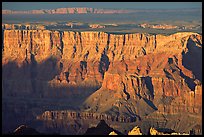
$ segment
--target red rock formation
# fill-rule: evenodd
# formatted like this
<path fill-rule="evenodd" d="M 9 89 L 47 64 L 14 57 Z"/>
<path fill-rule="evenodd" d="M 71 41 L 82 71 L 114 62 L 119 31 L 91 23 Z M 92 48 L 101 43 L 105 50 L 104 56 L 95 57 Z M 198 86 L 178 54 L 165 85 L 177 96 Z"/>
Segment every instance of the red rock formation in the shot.
<path fill-rule="evenodd" d="M 126 112 L 130 108 L 134 115 L 140 114 L 142 108 L 141 103 L 148 108 L 143 115 L 148 114 L 158 110 L 159 113 L 178 113 L 183 112 L 197 114 L 202 112 L 201 106 L 202 84 L 201 78 L 202 72 L 200 63 L 202 52 L 202 36 L 196 33 L 186 32 L 173 34 L 168 36 L 144 34 L 129 34 L 121 35 L 109 34 L 102 32 L 78 32 L 64 31 L 64 32 L 44 30 L 3 30 L 3 37 L 2 61 L 3 71 L 3 91 L 5 95 L 22 95 L 35 93 L 42 96 L 65 97 L 71 94 L 81 94 L 82 90 L 74 92 L 65 88 L 64 93 L 49 89 L 57 87 L 90 87 L 101 86 L 101 88 L 88 98 L 84 105 L 90 107 L 92 111 L 106 112 L 111 110 L 116 105 L 120 112 Z M 128 105 L 127 101 L 132 103 L 137 105 Z M 189 60 L 194 61 L 192 66 Z"/>

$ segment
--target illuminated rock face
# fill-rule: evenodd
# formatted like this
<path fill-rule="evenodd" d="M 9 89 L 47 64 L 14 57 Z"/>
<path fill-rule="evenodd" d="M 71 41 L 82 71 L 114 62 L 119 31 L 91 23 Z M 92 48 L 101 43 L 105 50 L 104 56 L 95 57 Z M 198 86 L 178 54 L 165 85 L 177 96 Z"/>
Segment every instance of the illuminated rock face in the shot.
<path fill-rule="evenodd" d="M 110 135 L 119 135 L 113 131 L 108 134 Z"/>
<path fill-rule="evenodd" d="M 140 34 L 125 34 L 123 35 L 109 34 L 102 32 L 82 32 L 38 30 L 3 30 L 2 60 L 3 74 L 3 95 L 8 96 L 21 96 L 60 97 L 68 97 L 72 94 L 82 95 L 89 91 L 83 90 L 86 88 L 98 87 L 96 92 L 90 96 L 84 103 L 84 109 L 88 109 L 93 112 L 107 112 L 123 114 L 123 112 L 131 112 L 131 115 L 139 115 L 144 116 L 156 111 L 158 114 L 171 114 L 184 113 L 201 114 L 202 110 L 202 86 L 201 82 L 202 70 L 201 64 L 202 56 L 202 36 L 198 34 L 189 32 L 187 33 L 178 33 L 167 36 L 160 35 Z M 73 91 L 69 87 L 82 87 L 80 89 Z M 91 90 L 92 94 L 95 91 Z"/>
<path fill-rule="evenodd" d="M 157 130 L 151 127 L 150 130 L 150 135 L 158 135 L 159 133 Z"/>
<path fill-rule="evenodd" d="M 139 127 L 137 126 L 135 127 L 130 131 L 129 130 L 128 135 L 142 135 L 142 134 Z"/>
<path fill-rule="evenodd" d="M 170 133 L 166 133 L 160 132 L 155 129 L 152 127 L 150 129 L 150 135 L 191 135 L 187 133 L 178 133 L 174 132 Z"/>

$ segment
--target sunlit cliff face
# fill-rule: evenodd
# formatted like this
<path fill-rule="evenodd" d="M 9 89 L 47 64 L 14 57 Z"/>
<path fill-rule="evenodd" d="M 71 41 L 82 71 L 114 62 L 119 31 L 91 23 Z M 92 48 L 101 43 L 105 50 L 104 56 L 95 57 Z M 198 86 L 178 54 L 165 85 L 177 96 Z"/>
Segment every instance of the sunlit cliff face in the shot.
<path fill-rule="evenodd" d="M 186 32 L 173 34 L 168 36 L 161 35 L 139 34 L 140 33 L 119 35 L 102 32 L 83 32 L 61 31 L 39 30 L 3 30 L 2 66 L 3 70 L 2 92 L 3 97 L 22 97 L 26 98 L 57 99 L 61 99 L 72 100 L 69 105 L 91 113 L 106 113 L 111 115 L 135 117 L 139 120 L 146 116 L 157 115 L 164 115 L 169 114 L 174 115 L 183 113 L 195 115 L 200 115 L 202 112 L 202 78 L 202 66 L 202 36 L 196 33 Z"/>

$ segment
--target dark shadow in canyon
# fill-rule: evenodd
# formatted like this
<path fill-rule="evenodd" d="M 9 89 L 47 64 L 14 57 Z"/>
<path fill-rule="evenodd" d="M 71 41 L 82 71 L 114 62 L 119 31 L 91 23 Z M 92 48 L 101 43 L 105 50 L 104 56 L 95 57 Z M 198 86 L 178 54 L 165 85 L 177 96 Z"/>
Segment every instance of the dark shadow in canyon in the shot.
<path fill-rule="evenodd" d="M 187 44 L 188 52 L 186 53 L 182 52 L 183 59 L 182 62 L 183 66 L 188 69 L 192 71 L 195 76 L 195 78 L 202 82 L 202 48 L 195 45 L 197 44 L 190 38 L 189 37 Z M 197 43 L 201 46 L 202 46 L 199 42 L 198 40 Z"/>
<path fill-rule="evenodd" d="M 80 67 L 82 71 L 85 70 L 86 70 L 87 73 L 87 62 L 85 61 L 80 61 Z"/>
<path fill-rule="evenodd" d="M 126 100 L 130 99 L 130 94 L 127 92 L 125 84 L 122 82 L 123 86 L 123 92 L 124 92 L 126 96 Z"/>
<path fill-rule="evenodd" d="M 145 98 L 143 98 L 146 103 L 152 108 L 155 110 L 159 110 L 158 109 L 154 104 L 153 102 Z"/>
<path fill-rule="evenodd" d="M 202 48 L 195 45 L 197 44 L 190 38 L 188 40 L 187 46 L 188 50 L 185 54 L 184 50 L 182 53 L 183 58 L 182 63 L 185 68 L 187 68 L 187 69 L 192 71 L 193 75 L 195 75 L 195 78 L 193 78 L 193 79 L 187 76 L 181 71 L 180 72 L 181 77 L 183 77 L 189 88 L 193 91 L 195 91 L 195 87 L 196 85 L 194 81 L 194 79 L 198 79 L 198 80 L 202 82 Z M 199 45 L 199 42 L 198 43 Z"/>
<path fill-rule="evenodd" d="M 150 91 L 150 96 L 152 101 L 154 98 L 154 88 L 152 82 L 152 78 L 148 76 L 146 77 L 144 77 L 146 86 L 149 91 Z"/>
<path fill-rule="evenodd" d="M 31 83 L 34 94 L 36 91 L 36 83 L 37 69 L 37 62 L 34 55 L 31 53 L 31 58 L 30 69 Z"/>
<path fill-rule="evenodd" d="M 167 128 L 157 128 L 158 133 L 159 132 L 162 132 L 166 134 L 167 132 L 167 134 L 171 134 L 171 133 L 175 132 L 175 130 Z"/>
<path fill-rule="evenodd" d="M 101 72 L 101 74 L 104 79 L 104 73 L 108 70 L 110 63 L 108 56 L 106 54 L 105 49 L 101 56 L 101 58 L 99 64 L 99 69 L 98 67 L 100 74 Z"/>
<path fill-rule="evenodd" d="M 37 63 L 36 58 L 31 53 L 31 58 L 30 62 L 26 60 L 20 65 L 13 61 L 9 62 L 2 66 L 2 132 L 7 133 L 13 130 L 17 127 L 22 124 L 31 124 L 35 119 L 36 115 L 41 113 L 47 110 L 74 109 L 79 109 L 80 103 L 84 102 L 86 98 L 92 94 L 95 91 L 101 87 L 94 86 L 89 86 L 85 85 L 79 86 L 66 86 L 62 85 L 58 86 L 53 86 L 47 82 L 50 81 L 60 74 L 61 70 L 60 64 L 56 58 L 51 57 L 41 63 Z M 83 62 L 83 69 L 86 65 Z M 66 76 L 69 77 L 68 73 Z"/>
<path fill-rule="evenodd" d="M 20 66 L 15 62 L 9 62 L 6 64 L 2 66 L 2 67 L 3 88 L 2 89 L 4 93 L 8 93 L 8 95 L 8 96 L 12 95 L 10 94 L 9 93 L 16 92 L 15 94 L 19 93 L 20 97 L 21 96 L 21 92 L 26 94 L 28 93 L 34 95 L 36 95 L 41 92 L 41 87 L 39 87 L 40 83 L 45 84 L 44 82 L 52 80 L 57 75 L 60 73 L 59 68 L 57 65 L 57 59 L 52 57 L 47 59 L 48 60 L 41 62 L 43 63 L 38 64 L 33 54 L 31 54 L 30 62 L 26 60 L 24 60 L 22 64 Z M 9 92 L 8 92 L 8 88 L 10 89 Z"/>
<path fill-rule="evenodd" d="M 185 75 L 184 75 L 182 71 L 180 71 L 180 76 L 185 79 L 185 81 L 190 89 L 193 91 L 195 91 L 195 87 L 196 85 L 194 81 L 194 80 L 189 77 Z"/>

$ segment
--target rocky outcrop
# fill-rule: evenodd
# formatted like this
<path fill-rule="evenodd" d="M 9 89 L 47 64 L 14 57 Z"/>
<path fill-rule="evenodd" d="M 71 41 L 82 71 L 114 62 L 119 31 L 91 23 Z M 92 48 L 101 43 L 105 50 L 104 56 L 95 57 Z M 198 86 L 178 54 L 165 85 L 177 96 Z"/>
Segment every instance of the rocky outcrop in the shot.
<path fill-rule="evenodd" d="M 61 31 L 39 30 L 3 30 L 3 35 L 2 56 L 3 80 L 2 84 L 3 96 L 50 98 L 60 98 L 75 99 L 74 103 L 79 102 L 76 106 L 83 104 L 82 109 L 92 113 L 103 113 L 115 116 L 130 117 L 139 121 L 145 116 L 155 113 L 159 114 L 179 114 L 184 113 L 199 116 L 202 114 L 202 78 L 201 80 L 202 72 L 201 62 L 202 52 L 202 36 L 196 33 L 186 32 L 173 34 L 168 36 L 160 35 L 141 34 L 137 33 L 133 34 L 111 34 L 103 32 L 83 32 Z"/>
<path fill-rule="evenodd" d="M 155 129 L 152 127 L 150 129 L 150 135 L 191 135 L 187 133 L 178 133 L 174 132 L 170 133 L 166 133 L 160 132 Z"/>
<path fill-rule="evenodd" d="M 115 133 L 119 135 L 123 135 L 118 131 L 117 131 L 114 129 L 108 126 L 106 122 L 103 120 L 101 120 L 96 127 L 88 128 L 85 134 L 83 135 L 109 135 L 109 133 L 113 131 Z"/>
<path fill-rule="evenodd" d="M 160 135 L 158 134 L 159 132 L 158 131 L 151 127 L 150 130 L 150 135 Z"/>
<path fill-rule="evenodd" d="M 97 91 L 89 98 L 85 104 L 90 104 L 91 108 L 93 108 L 93 111 L 106 111 L 112 108 L 110 105 L 111 104 L 105 105 L 101 103 L 107 100 L 112 103 L 111 105 L 118 107 L 115 103 L 116 103 L 118 99 L 131 100 L 135 100 L 135 102 L 139 102 L 138 100 L 144 99 L 147 104 L 151 106 L 155 110 L 163 110 L 160 108 L 160 104 L 165 104 L 169 107 L 162 107 L 167 108 L 173 106 L 171 111 L 168 111 L 168 113 L 173 113 L 186 112 L 195 113 L 189 109 L 183 109 L 185 107 L 186 108 L 190 107 L 189 105 L 183 106 L 182 109 L 176 109 L 178 108 L 173 105 L 177 102 L 192 102 L 187 98 L 190 98 L 190 94 L 194 92 L 196 87 L 200 85 L 195 82 L 201 80 L 200 77 L 195 77 L 196 71 L 187 69 L 185 68 L 185 64 L 183 59 L 187 53 L 183 53 L 188 51 L 189 41 L 192 41 L 193 37 L 190 33 L 178 33 L 173 35 L 167 36 L 158 35 L 154 36 L 146 36 L 140 35 L 140 40 L 136 40 L 138 35 L 126 35 L 123 37 L 119 35 L 123 41 L 121 44 L 122 51 L 118 53 L 123 54 L 120 59 L 116 58 L 117 55 L 114 55 L 113 62 L 109 56 L 111 62 L 108 71 L 105 73 L 103 83 L 101 88 Z M 131 47 L 128 46 L 135 45 L 128 42 L 133 41 L 137 41 L 138 46 L 132 49 L 141 47 L 141 53 L 139 49 L 136 55 L 133 53 L 127 53 L 127 49 Z M 199 50 L 200 45 L 194 46 L 198 48 L 197 52 L 200 52 L 196 55 L 190 57 L 192 58 L 197 58 L 201 59 L 201 50 Z M 132 113 L 138 114 L 137 107 Z M 166 103 L 159 102 L 159 98 L 165 101 Z M 194 104 L 194 109 L 201 107 Z M 198 39 L 193 42 L 200 43 L 199 37 Z M 198 100 L 202 101 L 198 94 Z M 143 41 L 145 45 L 146 46 L 142 47 Z M 125 55 L 130 55 L 126 59 Z M 198 68 L 202 68 L 198 64 L 197 64 Z M 179 107 L 183 103 L 178 103 Z M 110 97 L 106 97 L 106 95 L 111 95 Z M 199 69 L 200 74 L 203 72 Z M 196 93 L 200 94 L 201 90 Z M 143 36 L 147 40 L 143 40 Z M 120 50 L 119 45 L 117 50 Z M 134 40 L 131 40 L 132 36 Z M 132 57 L 133 54 L 136 57 Z M 197 112 L 201 114 L 201 111 Z M 111 49 L 111 46 L 108 47 Z M 119 66 L 121 67 L 114 67 Z"/>
<path fill-rule="evenodd" d="M 130 131 L 129 130 L 128 135 L 142 135 L 142 134 L 139 127 L 137 126 L 135 127 Z"/>
<path fill-rule="evenodd" d="M 110 135 L 119 135 L 113 131 L 108 134 Z"/>
<path fill-rule="evenodd" d="M 33 91 L 32 87 L 38 86 L 38 81 L 43 81 L 52 86 L 73 86 L 78 84 L 83 85 L 97 86 L 102 85 L 102 89 L 106 89 L 115 91 L 119 89 L 124 96 L 128 96 L 130 93 L 132 98 L 145 97 L 152 101 L 154 95 L 174 96 L 179 95 L 180 97 L 184 93 L 197 90 L 198 95 L 201 88 L 194 82 L 197 78 L 199 82 L 201 79 L 198 74 L 202 74 L 201 67 L 198 63 L 194 65 L 198 65 L 197 69 L 188 66 L 191 70 L 187 69 L 184 65 L 188 65 L 183 60 L 183 58 L 194 58 L 199 59 L 201 54 L 200 48 L 202 37 L 195 33 L 179 33 L 168 36 L 143 34 L 129 34 L 121 35 L 109 34 L 102 32 L 75 32 L 67 31 L 63 32 L 44 30 L 5 30 L 3 33 L 4 40 L 2 49 L 3 59 L 2 57 L 4 83 L 8 80 L 14 80 L 20 78 L 26 80 L 24 86 L 19 90 L 27 92 Z M 8 66 L 10 65 L 17 68 L 23 68 L 23 70 L 16 72 L 16 70 Z M 45 90 L 41 92 L 46 96 L 46 87 L 44 87 Z M 122 96 L 119 92 L 116 92 L 116 96 Z M 37 82 L 32 82 L 28 79 L 31 79 Z M 16 88 L 12 88 L 12 92 L 14 92 Z M 189 44 L 190 44 L 196 48 L 192 48 Z M 174 88 L 171 91 L 169 87 Z M 16 84 L 12 84 L 11 88 Z M 187 92 L 181 92 L 185 90 Z M 31 84 L 36 83 L 36 85 Z"/>

